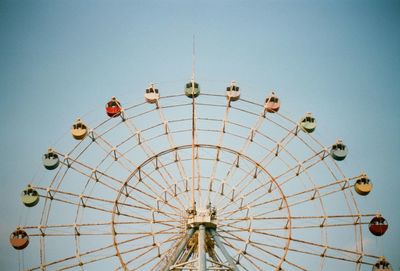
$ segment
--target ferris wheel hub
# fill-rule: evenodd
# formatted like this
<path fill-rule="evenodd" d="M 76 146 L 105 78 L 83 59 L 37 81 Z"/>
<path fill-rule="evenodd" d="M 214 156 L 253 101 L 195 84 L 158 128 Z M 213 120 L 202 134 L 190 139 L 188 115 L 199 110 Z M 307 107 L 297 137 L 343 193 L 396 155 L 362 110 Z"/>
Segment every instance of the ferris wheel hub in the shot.
<path fill-rule="evenodd" d="M 207 208 L 203 209 L 196 210 L 195 212 L 191 212 L 191 216 L 190 214 L 187 221 L 187 227 L 190 228 L 197 228 L 201 225 L 203 225 L 207 228 L 214 228 L 214 230 L 217 226 L 216 208 L 214 207 L 208 206 Z"/>

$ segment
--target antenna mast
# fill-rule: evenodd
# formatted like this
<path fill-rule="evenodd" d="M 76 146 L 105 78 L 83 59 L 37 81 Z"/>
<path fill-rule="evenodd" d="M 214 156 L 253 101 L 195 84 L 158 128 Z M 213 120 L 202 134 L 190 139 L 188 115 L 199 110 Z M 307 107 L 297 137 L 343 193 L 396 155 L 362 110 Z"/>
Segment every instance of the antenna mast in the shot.
<path fill-rule="evenodd" d="M 197 212 L 196 211 L 195 192 L 194 185 L 195 187 L 195 35 L 193 35 L 193 41 L 192 62 L 192 112 L 192 188 L 191 186 L 192 192 L 192 200 L 191 205 L 193 213 Z"/>
<path fill-rule="evenodd" d="M 193 35 L 192 53 L 192 79 L 194 82 L 195 78 L 195 35 Z"/>

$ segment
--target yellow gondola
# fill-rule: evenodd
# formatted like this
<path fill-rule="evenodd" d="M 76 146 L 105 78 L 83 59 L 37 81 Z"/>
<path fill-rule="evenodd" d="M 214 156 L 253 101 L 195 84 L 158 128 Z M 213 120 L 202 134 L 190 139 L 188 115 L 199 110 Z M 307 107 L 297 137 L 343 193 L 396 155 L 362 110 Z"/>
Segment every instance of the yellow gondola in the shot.
<path fill-rule="evenodd" d="M 71 133 L 74 139 L 79 140 L 83 140 L 86 136 L 88 132 L 88 129 L 85 123 L 78 118 L 74 124 L 73 125 L 71 131 Z"/>
<path fill-rule="evenodd" d="M 372 184 L 366 174 L 362 174 L 357 180 L 354 186 L 355 190 L 358 194 L 363 196 L 367 195 L 371 192 L 372 188 Z"/>

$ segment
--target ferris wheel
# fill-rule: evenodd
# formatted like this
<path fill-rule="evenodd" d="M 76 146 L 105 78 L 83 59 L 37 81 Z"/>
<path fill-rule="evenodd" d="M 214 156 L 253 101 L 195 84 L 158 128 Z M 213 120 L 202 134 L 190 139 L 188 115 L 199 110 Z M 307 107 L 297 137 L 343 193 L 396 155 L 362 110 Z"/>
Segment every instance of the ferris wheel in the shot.
<path fill-rule="evenodd" d="M 64 152 L 52 147 L 43 155 L 44 175 L 47 185 L 29 184 L 21 196 L 22 203 L 38 214 L 33 224 L 19 225 L 9 238 L 14 248 L 32 256 L 29 270 L 200 270 L 262 271 L 267 270 L 392 270 L 385 258 L 371 253 L 363 241 L 368 234 L 382 236 L 388 228 L 388 223 L 381 214 L 362 212 L 357 202 L 358 198 L 367 196 L 372 189 L 372 183 L 364 172 L 350 177 L 345 175 L 339 164 L 348 155 L 348 147 L 341 139 L 324 146 L 312 134 L 317 127 L 317 118 L 309 112 L 293 120 L 280 112 L 281 99 L 273 91 L 262 103 L 244 99 L 235 80 L 221 92 L 200 93 L 200 85 L 193 79 L 186 84 L 182 94 L 162 96 L 154 83 L 145 90 L 143 102 L 130 105 L 113 97 L 106 104 L 103 121 L 89 125 L 79 118 L 72 126 L 70 141 L 77 140 L 71 149 Z"/>

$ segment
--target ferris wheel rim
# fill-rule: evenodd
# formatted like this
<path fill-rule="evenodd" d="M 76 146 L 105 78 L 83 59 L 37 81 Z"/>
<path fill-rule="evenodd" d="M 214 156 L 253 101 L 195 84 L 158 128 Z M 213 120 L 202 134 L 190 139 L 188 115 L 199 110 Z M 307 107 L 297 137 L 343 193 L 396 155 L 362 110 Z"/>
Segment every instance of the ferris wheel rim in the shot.
<path fill-rule="evenodd" d="M 117 250 L 117 244 L 114 233 L 115 229 L 114 218 L 116 214 L 115 210 L 116 208 L 115 206 L 119 204 L 118 201 L 121 196 L 121 192 L 125 183 L 129 182 L 133 175 L 134 175 L 133 170 L 130 175 L 124 182 L 124 184 L 122 184 L 115 201 L 112 213 L 112 217 L 111 221 L 114 246 L 115 246 Z M 180 145 L 173 148 L 166 149 L 164 152 L 171 152 L 185 147 L 189 148 L 191 146 L 185 145 Z M 140 164 L 139 167 L 146 164 L 146 160 L 149 163 L 153 160 L 155 156 L 159 155 L 163 152 L 159 152 L 159 153 L 152 156 L 147 159 Z M 214 149 L 217 148 L 230 149 L 223 146 L 222 147 L 215 144 L 205 144 L 203 145 Z M 354 203 L 359 214 L 357 203 L 354 198 L 352 190 L 346 190 L 350 192 L 350 196 L 353 200 L 353 205 Z M 79 244 L 79 236 L 75 235 L 77 251 L 77 254 L 80 255 Z M 99 135 L 99 137 L 103 136 L 106 133 L 111 131 L 121 123 L 115 123 L 111 128 L 102 134 Z M 273 176 L 268 173 L 269 176 L 274 179 L 276 187 L 278 188 L 283 195 L 285 195 L 282 190 L 279 184 L 275 180 Z M 178 94 L 180 95 L 175 95 L 160 97 L 160 100 L 166 98 L 171 97 L 175 97 L 186 96 L 183 94 Z M 313 135 L 308 134 L 304 135 L 312 139 L 319 144 L 324 148 L 322 144 L 320 144 L 318 140 L 313 137 Z M 98 128 L 103 124 L 112 121 L 112 118 L 110 118 L 100 124 L 93 129 L 94 131 Z M 47 224 L 48 215 L 51 209 L 51 204 L 47 211 L 47 219 L 42 216 L 42 220 L 44 219 L 45 224 Z M 291 224 L 291 218 L 290 221 L 289 227 L 290 231 L 290 236 L 287 241 L 290 243 L 292 239 L 291 234 L 292 229 Z M 287 254 L 289 250 L 289 244 L 286 246 L 288 250 L 285 250 L 285 255 L 281 260 L 280 264 L 284 261 Z M 210 96 L 225 97 L 224 95 L 216 94 L 204 94 L 200 94 L 205 96 L 209 95 Z M 153 109 L 146 111 L 149 112 L 153 112 L 162 107 L 160 103 L 157 103 L 157 109 Z M 78 215 L 80 211 L 79 211 L 82 206 L 78 205 L 77 214 L 75 218 L 75 222 L 79 221 L 78 220 Z M 65 157 L 68 161 L 69 156 L 73 153 L 76 147 L 75 146 Z M 250 104 L 256 104 L 262 108 L 263 106 L 259 104 L 249 101 L 240 99 Z M 286 196 L 285 197 L 285 203 L 287 207 L 286 209 L 289 211 L 291 206 L 287 203 Z M 360 228 L 361 240 L 362 242 L 362 236 L 361 223 L 356 225 L 356 226 Z M 233 152 L 241 155 L 245 155 L 236 150 L 232 150 Z M 131 107 L 127 107 L 122 110 L 122 112 L 128 111 Z M 194 145 L 197 147 L 202 147 L 203 144 L 197 143 Z M 283 118 L 287 118 L 280 113 L 276 112 L 275 114 L 279 116 L 283 116 Z M 249 157 L 255 165 L 259 163 Z M 340 168 L 335 161 L 331 161 L 337 166 L 340 170 Z M 141 143 L 148 143 L 150 142 L 145 140 Z M 319 189 L 320 188 L 316 187 L 317 193 L 319 193 Z M 361 254 L 363 254 L 363 247 L 361 247 Z M 297 123 L 292 121 L 293 125 L 297 125 Z M 328 245 L 328 240 L 326 240 L 326 245 Z M 142 103 L 137 105 L 142 105 L 146 103 Z M 81 144 L 81 140 L 77 145 Z M 318 199 L 322 200 L 322 196 Z M 286 148 L 283 146 L 283 151 Z M 53 183 L 53 180 L 50 185 L 50 187 Z M 348 202 L 347 197 L 345 202 Z M 325 166 L 329 168 L 328 164 Z M 119 253 L 118 249 L 116 253 Z M 146 112 L 142 114 L 147 114 Z M 288 117 L 287 119 L 291 121 Z M 76 160 L 79 156 L 75 158 Z M 298 160 L 295 158 L 296 162 Z M 56 188 L 54 191 L 58 190 Z M 325 212 L 323 206 L 322 208 Z M 44 244 L 43 249 L 44 251 Z M 223 107 L 225 106 L 220 106 Z M 93 138 L 94 140 L 94 135 Z M 345 196 L 346 198 L 346 193 Z M 42 243 L 42 238 L 41 241 Z"/>
<path fill-rule="evenodd" d="M 246 155 L 230 148 L 208 144 L 195 143 L 195 147 L 197 148 L 220 149 L 237 155 L 247 160 L 256 165 L 256 167 L 260 169 L 267 174 L 270 178 L 271 182 L 275 184 L 278 189 L 283 201 L 285 203 L 288 214 L 288 233 L 287 242 L 284 246 L 288 248 L 290 244 L 291 240 L 291 218 L 290 209 L 287 202 L 286 197 L 282 190 L 275 180 L 273 176 L 262 166 L 257 162 L 252 159 Z M 115 216 L 118 214 L 117 209 L 118 201 L 123 193 L 123 189 L 125 188 L 127 183 L 138 173 L 143 166 L 149 163 L 156 158 L 169 153 L 183 149 L 188 149 L 193 146 L 186 144 L 188 145 L 182 145 L 176 146 L 172 148 L 167 149 L 156 154 L 142 162 L 142 164 L 138 165 L 136 169 L 135 168 L 122 185 L 118 194 L 116 198 L 113 210 L 112 219 L 113 223 L 115 221 Z M 116 236 L 116 230 L 113 224 L 112 225 L 113 241 L 119 258 L 122 265 L 125 266 L 125 264 L 120 256 L 120 252 L 117 245 Z M 279 265 L 284 261 L 288 251 L 286 248 L 283 256 L 281 256 L 281 261 Z"/>

